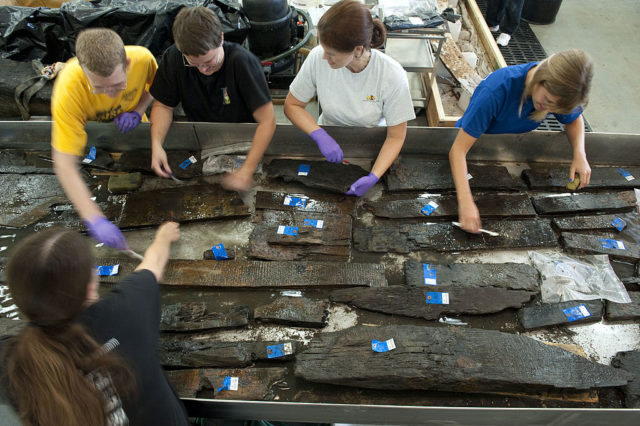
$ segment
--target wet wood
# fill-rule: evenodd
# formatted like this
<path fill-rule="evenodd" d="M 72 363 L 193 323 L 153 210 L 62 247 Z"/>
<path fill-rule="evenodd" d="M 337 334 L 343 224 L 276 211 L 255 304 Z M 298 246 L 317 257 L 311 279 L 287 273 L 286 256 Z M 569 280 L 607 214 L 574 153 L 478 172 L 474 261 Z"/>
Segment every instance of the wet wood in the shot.
<path fill-rule="evenodd" d="M 347 303 L 362 309 L 389 314 L 434 320 L 439 318 L 443 314 L 462 314 L 479 315 L 499 312 L 509 308 L 519 308 L 525 303 L 531 300 L 535 294 L 534 292 L 487 287 L 472 287 L 468 288 L 452 287 L 447 288 L 439 286 L 424 286 L 420 288 L 412 286 L 393 286 L 382 288 L 352 289 L 334 290 L 330 296 L 332 302 Z M 427 292 L 447 292 L 449 296 L 449 304 L 430 304 L 426 303 Z"/>
<path fill-rule="evenodd" d="M 625 395 L 625 404 L 626 408 L 640 408 L 640 350 L 632 350 L 634 351 L 618 352 L 611 362 L 611 365 L 616 368 L 619 368 L 633 375 L 633 379 L 628 384 L 622 388 Z"/>
<path fill-rule="evenodd" d="M 529 187 L 533 189 L 566 189 L 566 186 L 569 181 L 569 165 L 553 167 L 527 169 L 522 172 L 522 177 Z M 636 179 L 628 181 L 617 171 L 619 167 L 593 167 L 591 171 L 590 183 L 585 189 L 604 188 L 627 188 L 640 187 L 640 167 L 623 167 Z"/>
<path fill-rule="evenodd" d="M 384 264 L 321 262 L 277 262 L 241 261 L 169 260 L 161 283 L 165 285 L 202 287 L 241 288 L 249 287 L 254 288 L 266 287 L 268 288 L 344 286 L 387 286 Z M 133 271 L 138 263 L 129 259 L 115 258 L 96 259 L 96 265 L 120 265 L 119 275 L 108 277 L 100 277 L 102 282 L 117 282 Z"/>
<path fill-rule="evenodd" d="M 28 321 L 24 320 L 15 320 L 7 318 L 0 318 L 0 336 L 10 336 L 19 334 L 24 327 L 27 326 Z"/>
<path fill-rule="evenodd" d="M 633 191 L 624 191 L 615 193 L 586 193 L 532 197 L 532 202 L 534 207 L 538 214 L 545 215 L 575 213 L 625 211 L 631 211 L 635 206 L 636 199 Z"/>
<path fill-rule="evenodd" d="M 238 306 L 226 312 L 210 312 L 205 302 L 182 302 L 163 306 L 161 316 L 160 331 L 191 331 L 224 328 L 241 327 L 248 325 L 249 321 L 249 308 L 245 306 Z"/>
<path fill-rule="evenodd" d="M 37 75 L 34 70 L 31 62 L 23 62 L 0 58 L 0 69 L 2 69 L 2 78 L 0 78 L 0 117 L 21 119 L 21 115 L 14 98 L 14 94 L 16 87 L 32 77 Z M 47 116 L 51 115 L 50 101 L 53 85 L 53 81 L 48 81 L 44 87 L 34 94 L 29 103 L 29 111 L 32 116 Z"/>
<path fill-rule="evenodd" d="M 119 175 L 111 176 L 108 182 L 108 189 L 110 193 L 117 194 L 125 193 L 133 191 L 139 189 L 142 184 L 142 175 L 139 171 L 134 173 L 128 173 Z"/>
<path fill-rule="evenodd" d="M 378 389 L 421 389 L 463 392 L 502 392 L 571 389 L 585 389 L 625 385 L 632 376 L 628 373 L 593 362 L 556 347 L 549 346 L 528 337 L 480 329 L 448 327 L 391 326 L 368 327 L 361 326 L 334 333 L 319 333 L 309 344 L 307 350 L 296 356 L 295 375 L 309 381 Z M 396 349 L 385 353 L 374 352 L 371 348 L 372 339 L 382 341 L 394 338 Z"/>
<path fill-rule="evenodd" d="M 3 174 L 0 180 L 0 217 L 0 226 L 20 228 L 28 226 L 35 223 L 50 214 L 52 205 L 66 202 L 67 199 L 55 175 L 42 174 L 34 175 L 12 174 Z"/>
<path fill-rule="evenodd" d="M 430 219 L 448 219 L 457 221 L 458 215 L 458 204 L 456 196 L 427 197 L 404 194 L 391 194 L 383 196 L 375 201 L 367 201 L 364 206 L 376 216 L 388 218 L 426 218 L 421 209 L 432 200 L 439 205 L 429 216 Z M 483 219 L 488 218 L 515 217 L 535 217 L 536 213 L 528 196 L 523 194 L 489 194 L 475 193 L 474 198 L 477 206 Z"/>
<path fill-rule="evenodd" d="M 276 383 L 284 380 L 287 370 L 283 368 L 250 368 L 248 369 L 195 369 L 168 371 L 166 373 L 171 383 L 174 387 L 179 397 L 184 398 L 190 398 L 199 397 L 220 399 L 255 400 L 273 400 L 277 390 Z M 226 390 L 217 391 L 221 387 L 225 377 L 239 377 L 238 391 Z"/>
<path fill-rule="evenodd" d="M 184 150 L 166 150 L 168 163 L 175 177 L 179 179 L 189 179 L 202 175 L 202 168 L 203 162 L 201 161 L 200 152 Z M 141 172 L 147 174 L 156 175 L 151 166 L 151 150 L 132 150 L 123 152 L 115 166 L 116 170 L 131 172 Z M 183 169 L 179 165 L 192 156 L 198 161 L 190 165 Z"/>
<path fill-rule="evenodd" d="M 347 191 L 353 183 L 362 177 L 366 176 L 370 173 L 357 165 L 347 164 L 338 164 L 325 161 L 313 161 L 282 159 L 273 159 L 267 167 L 267 176 L 271 178 L 280 178 L 287 182 L 298 182 L 306 186 L 317 189 L 343 194 Z M 299 170 L 301 164 L 310 165 L 308 175 L 302 176 L 298 174 Z"/>
<path fill-rule="evenodd" d="M 44 152 L 26 152 L 22 150 L 2 149 L 0 152 L 0 174 L 54 174 L 52 166 L 53 163 L 44 161 L 37 157 Z M 50 156 L 50 152 L 46 154 Z"/>
<path fill-rule="evenodd" d="M 245 367 L 251 365 L 256 361 L 269 361 L 277 362 L 286 361 L 294 358 L 296 353 L 296 342 L 287 340 L 275 342 L 269 341 L 254 341 L 220 342 L 210 340 L 210 336 L 206 334 L 188 337 L 177 336 L 163 336 L 160 341 L 159 348 L 159 358 L 162 365 L 166 367 L 187 367 L 192 368 L 215 367 Z M 268 358 L 267 347 L 278 344 L 290 344 L 292 353 L 278 358 Z"/>
<path fill-rule="evenodd" d="M 453 263 L 451 264 L 434 264 L 436 274 L 437 286 L 450 287 L 495 287 L 516 290 L 524 290 L 540 293 L 539 276 L 538 270 L 531 265 L 520 263 L 484 264 L 462 263 Z M 423 263 L 407 259 L 405 263 L 405 277 L 407 285 L 425 287 Z"/>
<path fill-rule="evenodd" d="M 358 221 L 354 227 L 354 246 L 357 250 L 365 252 L 386 252 L 407 253 L 417 250 L 434 250 L 446 252 L 453 251 L 491 249 L 538 247 L 552 247 L 557 246 L 557 239 L 549 223 L 542 220 L 527 220 L 516 221 L 483 221 L 483 228 L 499 233 L 496 238 L 485 234 L 469 234 L 448 223 L 411 224 L 380 222 L 371 227 Z"/>
<path fill-rule="evenodd" d="M 562 231 L 600 230 L 606 230 L 610 231 L 615 229 L 612 224 L 612 222 L 617 215 L 613 214 L 604 214 L 606 215 L 584 216 L 569 217 L 557 218 L 553 218 L 552 222 L 555 227 Z"/>
<path fill-rule="evenodd" d="M 268 305 L 258 306 L 254 311 L 254 319 L 264 322 L 271 323 L 282 324 L 295 327 L 304 327 L 321 328 L 326 326 L 329 304 L 328 300 L 315 300 L 303 297 L 280 297 Z"/>
<path fill-rule="evenodd" d="M 392 165 L 387 174 L 386 180 L 389 191 L 404 191 L 417 190 L 440 191 L 454 191 L 455 187 L 451 173 L 449 162 L 445 160 L 428 160 L 410 157 L 401 159 Z M 472 190 L 513 191 L 520 191 L 526 188 L 524 182 L 511 176 L 505 167 L 493 165 L 486 166 L 482 165 L 468 164 L 468 170 L 472 177 L 469 181 Z"/>
<path fill-rule="evenodd" d="M 594 322 L 598 322 L 602 318 L 603 312 L 603 303 L 599 300 L 591 300 L 589 301 L 573 301 L 545 304 L 523 308 L 518 311 L 518 319 L 521 325 L 526 329 L 530 329 L 560 325 L 569 325 Z M 582 305 L 583 303 L 591 314 L 591 316 L 570 322 L 562 310 Z"/>
<path fill-rule="evenodd" d="M 606 254 L 613 258 L 631 262 L 635 262 L 640 259 L 640 247 L 627 241 L 623 241 L 626 250 L 605 248 L 602 245 L 601 238 L 612 238 L 608 236 L 598 235 L 588 235 L 566 232 L 562 232 L 561 237 L 562 245 L 567 251 L 580 254 Z"/>
<path fill-rule="evenodd" d="M 256 194 L 255 209 L 266 209 L 292 211 L 293 210 L 309 212 L 340 214 L 353 215 L 355 208 L 356 197 L 343 195 L 311 192 L 299 193 L 288 193 L 276 192 L 258 191 Z M 300 197 L 308 197 L 305 207 L 284 205 L 285 196 Z"/>
<path fill-rule="evenodd" d="M 609 320 L 624 320 L 640 318 L 640 292 L 628 292 L 628 294 L 631 299 L 631 303 L 616 303 L 606 300 L 606 311 L 605 318 Z"/>

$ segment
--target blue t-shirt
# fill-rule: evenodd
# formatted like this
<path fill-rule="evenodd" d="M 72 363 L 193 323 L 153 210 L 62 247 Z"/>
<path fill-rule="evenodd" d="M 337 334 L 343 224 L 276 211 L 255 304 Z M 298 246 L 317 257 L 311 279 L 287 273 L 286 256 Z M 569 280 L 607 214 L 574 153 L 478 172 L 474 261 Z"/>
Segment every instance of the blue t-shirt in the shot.
<path fill-rule="evenodd" d="M 541 123 L 527 118 L 535 109 L 531 97 L 526 99 L 519 114 L 521 96 L 525 88 L 525 81 L 528 71 L 539 63 L 534 62 L 525 64 L 505 67 L 495 71 L 485 78 L 477 87 L 463 116 L 456 123 L 455 127 L 460 127 L 467 133 L 476 138 L 485 133 L 493 134 L 512 133 L 525 133 L 536 129 Z M 579 117 L 583 110 L 581 106 L 577 106 L 571 114 L 553 114 L 561 124 L 569 124 Z"/>

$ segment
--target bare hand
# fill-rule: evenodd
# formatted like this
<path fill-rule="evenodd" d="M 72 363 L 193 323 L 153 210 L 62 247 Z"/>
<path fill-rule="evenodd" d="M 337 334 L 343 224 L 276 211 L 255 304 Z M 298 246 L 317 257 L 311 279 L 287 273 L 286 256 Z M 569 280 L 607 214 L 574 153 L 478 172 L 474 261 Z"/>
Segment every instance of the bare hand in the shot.
<path fill-rule="evenodd" d="M 479 233 L 482 225 L 481 223 L 479 211 L 475 203 L 472 200 L 471 202 L 459 205 L 459 221 L 463 230 L 470 233 Z"/>
<path fill-rule="evenodd" d="M 172 243 L 178 240 L 180 236 L 179 224 L 176 222 L 164 222 L 158 229 L 156 235 L 156 239 L 161 240 L 168 241 L 166 242 Z"/>
<path fill-rule="evenodd" d="M 591 175 L 591 169 L 585 155 L 582 154 L 577 156 L 575 154 L 572 162 L 570 170 L 570 175 L 569 177 L 572 182 L 575 177 L 576 173 L 580 176 L 580 184 L 577 189 L 581 189 L 589 184 Z"/>
<path fill-rule="evenodd" d="M 152 147 L 151 162 L 151 167 L 158 176 L 166 178 L 169 178 L 172 171 L 168 164 L 167 156 L 165 150 L 161 147 Z"/>
<path fill-rule="evenodd" d="M 254 181 L 253 177 L 251 173 L 244 173 L 242 169 L 235 172 L 225 174 L 225 175 L 221 183 L 224 188 L 231 191 L 246 191 L 250 189 L 253 185 Z"/>

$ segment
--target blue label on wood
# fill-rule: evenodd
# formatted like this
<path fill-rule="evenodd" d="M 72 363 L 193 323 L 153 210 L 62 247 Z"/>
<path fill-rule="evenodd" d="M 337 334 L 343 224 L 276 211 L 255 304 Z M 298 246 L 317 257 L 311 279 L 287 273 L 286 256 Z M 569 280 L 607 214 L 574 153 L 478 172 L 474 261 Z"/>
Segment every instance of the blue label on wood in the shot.
<path fill-rule="evenodd" d="M 622 250 L 626 250 L 625 246 L 623 242 L 619 240 L 607 239 L 600 239 L 602 247 L 604 248 Z"/>
<path fill-rule="evenodd" d="M 612 224 L 618 231 L 622 231 L 626 226 L 626 222 L 622 219 L 618 217 L 615 217 L 612 222 Z"/>
<path fill-rule="evenodd" d="M 285 343 L 269 346 L 267 346 L 267 354 L 268 358 L 274 358 L 286 356 L 292 354 L 292 348 L 291 343 Z"/>
<path fill-rule="evenodd" d="M 93 162 L 96 158 L 96 156 L 97 152 L 95 146 L 91 146 L 91 147 L 88 154 L 82 161 L 83 164 L 89 164 Z"/>
<path fill-rule="evenodd" d="M 434 211 L 438 208 L 438 204 L 433 201 L 430 201 L 429 203 L 424 206 L 421 210 L 421 212 L 425 215 L 429 216 Z"/>
<path fill-rule="evenodd" d="M 376 352 L 387 352 L 396 348 L 393 338 L 385 341 L 380 341 L 373 339 L 372 340 L 372 350 Z"/>
<path fill-rule="evenodd" d="M 302 164 L 299 166 L 298 175 L 301 176 L 308 176 L 310 169 L 310 164 Z"/>
<path fill-rule="evenodd" d="M 587 308 L 584 304 L 562 310 L 569 322 L 571 322 L 591 316 L 591 314 Z"/>
<path fill-rule="evenodd" d="M 114 265 L 97 266 L 97 274 L 100 276 L 110 276 L 117 275 L 119 271 L 119 264 Z"/>
<path fill-rule="evenodd" d="M 449 304 L 449 293 L 445 292 L 427 292 L 426 295 L 426 303 L 429 304 Z"/>
<path fill-rule="evenodd" d="M 299 207 L 305 207 L 308 199 L 304 198 L 296 197 L 286 196 L 284 200 L 284 205 Z"/>
<path fill-rule="evenodd" d="M 435 265 L 427 264 L 423 264 L 423 268 L 424 284 L 427 285 L 437 285 L 437 278 L 436 267 Z"/>
<path fill-rule="evenodd" d="M 228 259 L 228 255 L 222 243 L 219 244 L 212 247 L 212 249 L 215 260 L 226 260 Z"/>

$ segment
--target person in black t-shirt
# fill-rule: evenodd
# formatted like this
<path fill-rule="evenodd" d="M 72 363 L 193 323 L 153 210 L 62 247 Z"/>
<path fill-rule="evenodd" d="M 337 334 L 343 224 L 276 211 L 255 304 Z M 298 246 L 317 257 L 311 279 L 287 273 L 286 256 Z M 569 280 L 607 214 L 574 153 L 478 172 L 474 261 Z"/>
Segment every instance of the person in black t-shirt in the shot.
<path fill-rule="evenodd" d="M 189 121 L 216 122 L 258 122 L 250 150 L 242 167 L 234 173 L 224 177 L 223 186 L 232 190 L 247 190 L 253 185 L 253 173 L 271 140 L 276 128 L 275 114 L 266 80 L 259 58 L 236 43 L 224 42 L 221 23 L 213 11 L 205 7 L 183 7 L 176 17 L 173 26 L 174 45 L 168 48 L 161 57 L 158 70 L 150 91 L 155 100 L 151 114 L 152 169 L 161 177 L 170 177 L 172 172 L 163 147 L 163 143 L 173 118 L 173 109 L 181 102 Z"/>
<path fill-rule="evenodd" d="M 91 249 L 86 240 L 78 232 L 62 229 L 52 229 L 32 235 L 19 244 L 10 257 L 7 268 L 7 281 L 14 301 L 29 323 L 19 334 L 2 342 L 0 394 L 6 394 L 24 424 L 45 425 L 188 425 L 186 413 L 162 369 L 157 356 L 160 318 L 160 297 L 158 284 L 168 259 L 170 245 L 180 237 L 178 223 L 166 223 L 159 228 L 154 241 L 145 253 L 144 259 L 134 272 L 119 283 L 111 294 L 98 301 L 98 282 Z"/>

